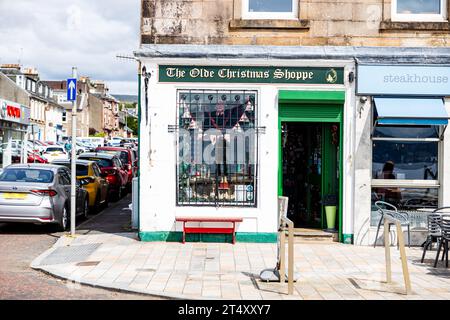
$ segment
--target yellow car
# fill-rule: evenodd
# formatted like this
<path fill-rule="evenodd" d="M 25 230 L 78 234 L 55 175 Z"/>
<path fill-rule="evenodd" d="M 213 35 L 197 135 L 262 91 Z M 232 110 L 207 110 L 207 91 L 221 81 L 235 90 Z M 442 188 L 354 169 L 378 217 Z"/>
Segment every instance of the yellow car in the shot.
<path fill-rule="evenodd" d="M 88 193 L 89 207 L 90 213 L 97 213 L 103 208 L 108 206 L 109 199 L 108 196 L 108 190 L 109 186 L 107 181 L 102 175 L 101 171 L 96 162 L 92 161 L 82 160 L 77 160 L 76 167 L 76 174 L 78 180 L 82 179 L 88 181 L 83 187 Z M 51 164 L 63 165 L 70 169 L 71 168 L 71 164 L 70 160 L 54 160 Z"/>

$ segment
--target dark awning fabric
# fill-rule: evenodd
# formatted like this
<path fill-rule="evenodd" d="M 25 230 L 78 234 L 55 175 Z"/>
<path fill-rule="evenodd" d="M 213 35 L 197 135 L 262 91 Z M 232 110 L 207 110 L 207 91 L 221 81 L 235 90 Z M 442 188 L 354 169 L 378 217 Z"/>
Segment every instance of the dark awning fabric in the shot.
<path fill-rule="evenodd" d="M 376 122 L 380 125 L 447 125 L 449 117 L 446 111 L 443 99 L 437 98 L 422 99 L 406 98 L 389 98 L 375 97 L 374 99 L 377 115 Z"/>

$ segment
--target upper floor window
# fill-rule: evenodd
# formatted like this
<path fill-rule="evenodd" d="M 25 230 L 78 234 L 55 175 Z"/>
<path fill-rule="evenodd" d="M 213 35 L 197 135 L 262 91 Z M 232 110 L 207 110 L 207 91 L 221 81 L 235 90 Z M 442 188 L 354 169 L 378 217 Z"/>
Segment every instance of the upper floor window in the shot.
<path fill-rule="evenodd" d="M 242 18 L 245 19 L 298 19 L 298 0 L 242 0 Z"/>
<path fill-rule="evenodd" d="M 447 21 L 447 0 L 392 0 L 392 21 L 428 21 L 432 22 Z"/>

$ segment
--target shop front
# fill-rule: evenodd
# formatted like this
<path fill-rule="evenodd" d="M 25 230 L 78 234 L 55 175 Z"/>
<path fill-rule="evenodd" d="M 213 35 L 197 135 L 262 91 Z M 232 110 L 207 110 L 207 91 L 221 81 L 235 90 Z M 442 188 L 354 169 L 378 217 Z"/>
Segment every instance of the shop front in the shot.
<path fill-rule="evenodd" d="M 371 244 L 377 241 L 382 242 L 380 233 L 376 240 L 376 231 L 380 218 L 375 206 L 375 201 L 384 201 L 392 204 L 400 210 L 408 213 L 411 226 L 411 244 L 420 245 L 425 240 L 427 224 L 426 219 L 427 211 L 443 206 L 450 206 L 450 163 L 448 155 L 450 148 L 447 126 L 450 113 L 450 67 L 443 65 L 394 65 L 360 64 L 357 69 L 357 84 L 356 93 L 367 119 L 367 138 L 367 151 L 362 153 L 372 160 L 360 165 L 360 169 L 370 169 L 370 188 L 365 186 L 358 189 L 358 181 L 356 190 L 364 190 L 356 198 L 362 199 L 358 204 L 360 210 L 355 210 L 355 229 L 359 230 L 358 243 Z M 370 203 L 365 199 L 370 191 Z"/>
<path fill-rule="evenodd" d="M 275 242 L 277 237 L 278 211 L 278 196 L 289 196 L 288 217 L 294 221 L 296 228 L 334 229 L 342 242 L 352 242 L 352 170 L 350 164 L 352 149 L 354 118 L 354 60 L 305 60 L 266 59 L 238 54 L 230 58 L 211 58 L 200 55 L 196 58 L 155 57 L 144 51 L 136 54 L 141 62 L 141 89 L 140 118 L 139 234 L 142 241 L 181 241 L 182 224 L 175 222 L 176 217 L 243 217 L 243 222 L 238 224 L 236 238 L 238 242 Z M 229 235 L 193 234 L 186 241 L 230 241 Z M 327 212 L 326 206 L 335 208 Z"/>
<path fill-rule="evenodd" d="M 30 109 L 23 105 L 4 99 L 0 99 L 0 140 L 2 144 L 0 159 L 0 168 L 3 168 L 13 163 L 18 163 L 26 161 L 26 154 L 24 154 L 24 141 L 26 137 L 27 130 L 30 123 Z"/>

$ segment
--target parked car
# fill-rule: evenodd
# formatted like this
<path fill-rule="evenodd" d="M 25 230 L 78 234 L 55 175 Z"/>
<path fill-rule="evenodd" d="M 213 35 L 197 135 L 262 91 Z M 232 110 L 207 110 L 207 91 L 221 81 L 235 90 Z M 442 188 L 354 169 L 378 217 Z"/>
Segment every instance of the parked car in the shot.
<path fill-rule="evenodd" d="M 79 141 L 83 143 L 89 143 L 94 146 L 94 148 L 101 146 L 101 147 L 105 146 L 105 138 L 99 137 L 77 137 L 77 141 Z"/>
<path fill-rule="evenodd" d="M 59 230 L 63 231 L 68 229 L 70 222 L 71 183 L 70 172 L 67 168 L 61 166 L 46 164 L 14 164 L 6 167 L 0 175 L 0 222 L 23 222 L 43 224 L 57 224 Z M 76 192 L 77 210 L 77 215 L 83 215 L 86 217 L 88 213 L 88 204 L 87 191 L 80 187 L 86 182 L 81 181 L 77 186 Z"/>
<path fill-rule="evenodd" d="M 89 204 L 89 208 L 90 212 L 95 213 L 100 211 L 102 207 L 108 207 L 108 193 L 109 185 L 106 179 L 106 175 L 102 173 L 99 167 L 96 162 L 92 161 L 82 160 L 77 160 L 76 165 L 76 175 L 78 180 L 84 179 L 87 183 L 84 188 L 88 193 Z M 71 160 L 56 160 L 51 163 L 58 165 L 62 165 L 66 167 L 71 171 Z"/>
<path fill-rule="evenodd" d="M 28 140 L 30 143 L 31 148 L 35 148 L 32 150 L 39 150 L 39 152 L 43 152 L 48 145 L 43 142 L 39 140 Z"/>
<path fill-rule="evenodd" d="M 81 143 L 77 141 L 76 144 L 76 151 L 77 155 L 82 154 L 80 153 L 88 152 L 89 150 L 86 146 Z"/>
<path fill-rule="evenodd" d="M 120 147 L 120 144 L 123 138 L 121 137 L 113 137 L 107 142 L 107 146 L 116 147 Z"/>
<path fill-rule="evenodd" d="M 27 154 L 27 163 L 48 163 L 48 160 L 42 157 L 39 153 L 28 151 Z"/>
<path fill-rule="evenodd" d="M 127 187 L 129 191 L 131 190 L 132 180 L 137 174 L 137 164 L 136 159 L 133 152 L 129 149 L 121 147 L 100 147 L 95 150 L 98 153 L 107 153 L 114 154 L 118 156 L 128 174 L 127 181 Z"/>
<path fill-rule="evenodd" d="M 120 199 L 125 192 L 126 192 L 127 186 L 128 173 L 125 171 L 121 162 L 117 155 L 113 154 L 103 153 L 84 153 L 79 156 L 79 159 L 95 161 L 100 168 L 102 173 L 106 176 L 106 179 L 109 184 L 109 190 L 110 192 L 116 200 Z"/>
<path fill-rule="evenodd" d="M 64 147 L 58 146 L 47 146 L 44 150 L 42 154 L 43 157 L 50 162 L 51 162 L 58 159 L 68 159 L 69 157 Z"/>

